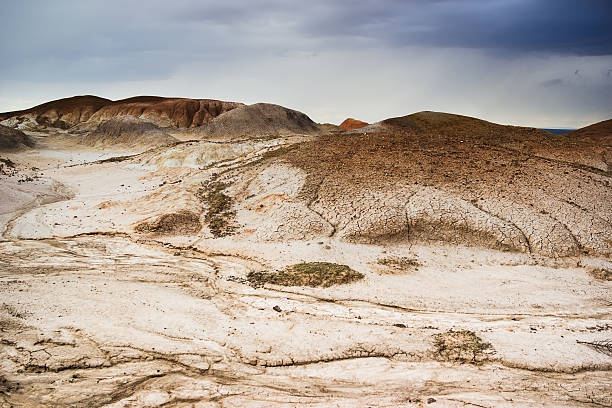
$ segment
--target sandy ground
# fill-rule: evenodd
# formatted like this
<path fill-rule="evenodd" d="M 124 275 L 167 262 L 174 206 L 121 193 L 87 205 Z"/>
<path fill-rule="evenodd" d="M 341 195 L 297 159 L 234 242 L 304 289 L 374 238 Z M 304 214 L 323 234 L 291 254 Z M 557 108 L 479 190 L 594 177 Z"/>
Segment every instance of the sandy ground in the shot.
<path fill-rule="evenodd" d="M 384 406 L 395 407 L 612 406 L 612 356 L 586 344 L 612 338 L 612 283 L 589 275 L 589 266 L 612 268 L 608 259 L 577 257 L 551 259 L 508 252 L 458 246 L 358 245 L 331 238 L 273 242 L 245 236 L 218 238 L 207 236 L 143 236 L 134 233 L 133 226 L 165 212 L 202 208 L 193 191 L 198 182 L 236 161 L 252 159 L 274 142 L 206 149 L 198 155 L 188 149 L 126 161 L 90 163 L 126 153 L 46 148 L 10 156 L 21 168 L 20 175 L 0 179 L 0 304 L 0 407 L 157 407 Z M 326 288 L 252 286 L 245 280 L 249 271 L 271 271 L 302 261 L 322 261 L 346 264 L 365 275 L 363 281 Z M 435 348 L 435 335 L 469 330 L 492 346 L 472 361 L 448 361 Z M 384 257 L 408 257 L 418 260 L 419 267 L 399 270 L 377 263 Z M 17 182 L 26 174 L 38 176 L 30 182 Z"/>

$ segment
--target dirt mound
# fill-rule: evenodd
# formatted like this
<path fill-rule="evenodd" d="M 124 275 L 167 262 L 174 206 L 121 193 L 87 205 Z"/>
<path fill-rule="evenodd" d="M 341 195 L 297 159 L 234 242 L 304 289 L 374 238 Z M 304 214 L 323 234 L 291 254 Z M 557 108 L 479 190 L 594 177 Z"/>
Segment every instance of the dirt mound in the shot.
<path fill-rule="evenodd" d="M 235 139 L 256 137 L 281 136 L 295 134 L 317 134 L 321 132 L 319 126 L 303 113 L 277 105 L 259 103 L 254 105 L 243 106 L 222 114 L 202 127 L 200 133 L 203 138 L 212 137 L 218 138 Z"/>
<path fill-rule="evenodd" d="M 20 130 L 11 128 L 6 126 L 0 125 L 0 150 L 14 150 L 26 147 L 34 147 L 34 141 L 27 135 Z"/>
<path fill-rule="evenodd" d="M 356 119 L 350 118 L 346 118 L 339 126 L 346 131 L 348 131 L 358 129 L 368 125 L 370 125 L 366 122 L 364 122 Z"/>
<path fill-rule="evenodd" d="M 156 147 L 171 144 L 178 141 L 176 139 L 154 124 L 132 116 L 122 116 L 120 117 L 115 117 L 99 125 L 96 130 L 86 135 L 82 139 L 82 143 L 89 146 L 112 146 L 117 145 L 137 147 Z"/>
<path fill-rule="evenodd" d="M 607 172 L 585 164 L 589 160 L 601 160 L 600 154 L 586 143 L 569 143 L 563 138 L 535 129 L 500 125 L 462 116 L 427 112 L 388 120 L 374 132 L 355 133 L 345 139 L 325 134 L 313 141 L 282 149 L 261 165 L 256 174 L 248 173 L 251 194 L 241 207 L 247 211 L 243 217 L 238 210 L 238 220 L 260 219 L 267 224 L 266 239 L 284 239 L 292 233 L 314 240 L 323 232 L 352 242 L 379 243 L 386 241 L 459 244 L 553 256 L 566 256 L 587 253 L 612 253 L 612 193 Z M 284 196 L 269 211 L 265 199 L 272 194 Z M 545 156 L 544 152 L 555 152 L 559 157 Z M 281 174 L 294 174 L 282 181 Z M 267 186 L 272 176 L 274 188 Z M 302 183 L 297 193 L 295 183 Z M 265 235 L 260 227 L 256 234 Z"/>
<path fill-rule="evenodd" d="M 144 222 L 137 224 L 134 228 L 136 232 L 145 233 L 176 235 L 190 235 L 198 233 L 202 227 L 197 214 L 189 211 L 180 211 L 182 212 L 165 214 L 150 222 Z"/>
<path fill-rule="evenodd" d="M 0 121 L 4 121 L 12 127 L 21 126 L 33 129 L 40 127 L 51 127 L 65 129 L 87 122 L 97 125 L 114 117 L 130 115 L 135 116 L 164 127 L 178 127 L 183 128 L 200 126 L 219 115 L 244 104 L 233 102 L 228 102 L 206 99 L 170 98 L 151 96 L 140 96 L 114 101 L 89 95 L 61 99 L 49 102 L 24 110 L 4 113 L 0 113 Z"/>

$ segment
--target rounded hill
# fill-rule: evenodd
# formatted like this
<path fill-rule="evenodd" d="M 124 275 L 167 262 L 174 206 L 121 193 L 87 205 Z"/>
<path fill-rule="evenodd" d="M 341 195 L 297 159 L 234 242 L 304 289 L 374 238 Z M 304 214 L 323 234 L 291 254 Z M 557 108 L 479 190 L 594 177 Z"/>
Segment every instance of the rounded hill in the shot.
<path fill-rule="evenodd" d="M 234 139 L 258 137 L 279 136 L 298 134 L 306 135 L 317 134 L 321 132 L 321 128 L 304 113 L 277 105 L 264 103 L 259 103 L 251 105 L 242 106 L 220 115 L 199 129 L 203 138 L 211 137 L 229 139 Z"/>

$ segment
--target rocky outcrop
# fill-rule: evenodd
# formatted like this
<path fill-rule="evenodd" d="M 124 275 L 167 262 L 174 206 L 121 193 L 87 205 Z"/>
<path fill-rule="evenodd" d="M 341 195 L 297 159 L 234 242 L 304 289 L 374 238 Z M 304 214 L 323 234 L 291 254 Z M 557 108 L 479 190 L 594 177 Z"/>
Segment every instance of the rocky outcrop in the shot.
<path fill-rule="evenodd" d="M 349 131 L 357 129 L 364 127 L 368 125 L 368 123 L 356 119 L 350 118 L 346 118 L 339 126 L 346 131 Z"/>
<path fill-rule="evenodd" d="M 140 96 L 121 100 L 113 101 L 95 96 L 87 95 L 61 99 L 45 103 L 26 110 L 10 112 L 0 114 L 0 120 L 8 126 L 30 128 L 48 127 L 66 129 L 85 123 L 96 125 L 118 116 L 132 115 L 163 127 L 174 127 L 185 128 L 201 126 L 217 116 L 244 104 L 233 102 L 229 102 L 207 99 L 169 98 L 153 96 Z"/>

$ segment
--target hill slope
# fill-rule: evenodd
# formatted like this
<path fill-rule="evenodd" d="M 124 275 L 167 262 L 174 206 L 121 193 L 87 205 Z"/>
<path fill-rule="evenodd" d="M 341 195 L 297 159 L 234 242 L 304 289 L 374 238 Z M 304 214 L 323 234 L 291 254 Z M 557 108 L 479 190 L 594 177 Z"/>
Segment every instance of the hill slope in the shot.
<path fill-rule="evenodd" d="M 610 146 L 612 145 L 612 119 L 611 119 L 593 124 L 566 134 L 569 138 L 573 138 L 582 141 L 589 141 L 595 143 L 599 143 L 603 145 Z"/>
<path fill-rule="evenodd" d="M 251 105 L 242 106 L 218 116 L 205 125 L 198 129 L 203 138 L 210 137 L 218 137 L 230 139 L 287 135 L 294 134 L 316 134 L 320 132 L 319 126 L 303 113 L 277 105 L 261 103 Z"/>
<path fill-rule="evenodd" d="M 247 198 L 241 204 L 243 220 L 268 226 L 257 231 L 265 239 L 314 238 L 327 235 L 354 242 L 379 243 L 387 241 L 414 242 L 442 242 L 448 244 L 472 245 L 551 256 L 565 256 L 585 253 L 612 253 L 612 189 L 607 173 L 571 159 L 571 152 L 588 157 L 591 153 L 587 144 L 566 145 L 563 140 L 538 129 L 499 125 L 464 116 L 425 112 L 380 122 L 366 133 L 355 133 L 343 138 L 327 135 L 280 151 L 263 162 L 254 173 L 234 173 L 237 182 L 251 180 L 247 190 L 262 192 Z M 563 161 L 542 156 L 533 152 L 536 141 L 567 154 L 570 160 Z M 275 181 L 273 192 L 262 181 L 281 174 L 295 174 L 289 178 Z M 515 146 L 518 141 L 530 143 L 530 148 L 520 149 Z M 271 205 L 265 197 L 282 195 Z"/>
<path fill-rule="evenodd" d="M 82 138 L 82 143 L 86 145 L 99 147 L 104 146 L 115 146 L 144 147 L 148 148 L 171 144 L 177 141 L 177 140 L 154 124 L 132 116 L 121 116 L 119 117 L 114 117 L 105 122 L 100 124 L 95 131 L 89 133 Z"/>

